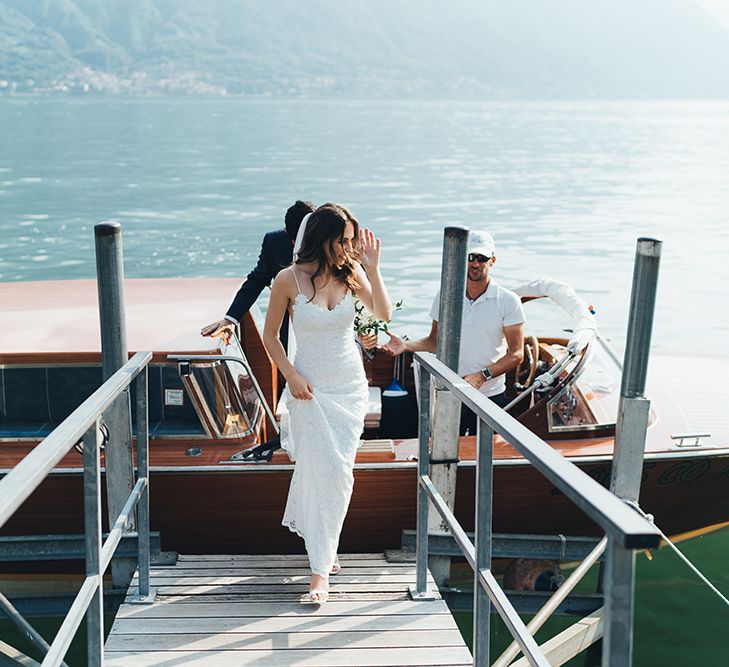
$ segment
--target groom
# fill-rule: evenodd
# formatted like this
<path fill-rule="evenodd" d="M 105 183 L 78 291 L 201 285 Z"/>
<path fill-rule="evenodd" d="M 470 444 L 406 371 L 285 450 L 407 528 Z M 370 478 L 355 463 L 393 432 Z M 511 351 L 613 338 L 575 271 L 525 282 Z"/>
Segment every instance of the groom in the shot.
<path fill-rule="evenodd" d="M 269 286 L 281 269 L 291 265 L 293 257 L 293 248 L 299 228 L 304 217 L 315 210 L 315 206 L 310 202 L 298 200 L 285 213 L 285 229 L 268 232 L 264 236 L 258 262 L 239 289 L 224 318 L 206 326 L 200 331 L 203 336 L 218 337 L 228 344 L 236 326 L 260 295 L 264 288 Z M 280 437 L 278 433 L 273 439 L 242 452 L 243 459 L 258 460 L 269 460 L 276 449 L 280 448 Z M 288 342 L 288 314 L 285 314 L 280 330 L 280 338 L 285 350 Z"/>
<path fill-rule="evenodd" d="M 272 231 L 265 234 L 257 263 L 238 291 L 224 318 L 206 326 L 200 331 L 203 336 L 218 337 L 229 343 L 235 328 L 258 298 L 265 287 L 269 287 L 279 271 L 292 263 L 293 248 L 299 228 L 304 217 L 315 210 L 315 206 L 310 202 L 298 200 L 285 213 L 285 229 Z M 288 334 L 288 315 L 286 315 L 281 325 L 280 336 L 283 346 L 287 350 Z"/>

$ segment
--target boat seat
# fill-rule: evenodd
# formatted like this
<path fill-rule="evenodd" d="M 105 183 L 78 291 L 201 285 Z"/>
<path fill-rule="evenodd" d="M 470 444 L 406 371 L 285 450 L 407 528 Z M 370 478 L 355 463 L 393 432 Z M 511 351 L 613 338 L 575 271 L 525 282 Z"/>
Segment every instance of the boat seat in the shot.
<path fill-rule="evenodd" d="M 379 428 L 382 410 L 381 393 L 381 388 L 374 386 L 368 386 L 368 403 L 367 412 L 365 418 L 365 429 L 375 429 Z M 277 405 L 276 414 L 276 418 L 279 422 L 282 414 L 287 412 L 285 396 L 283 393 Z"/>

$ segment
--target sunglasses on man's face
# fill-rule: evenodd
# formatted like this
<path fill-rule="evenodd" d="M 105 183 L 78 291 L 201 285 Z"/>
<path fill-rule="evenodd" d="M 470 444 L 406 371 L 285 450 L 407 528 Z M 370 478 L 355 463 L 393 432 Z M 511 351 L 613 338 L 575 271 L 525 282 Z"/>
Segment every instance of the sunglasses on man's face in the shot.
<path fill-rule="evenodd" d="M 480 263 L 484 263 L 488 262 L 491 258 L 481 254 L 473 253 L 469 253 L 467 258 L 469 263 L 476 261 Z"/>

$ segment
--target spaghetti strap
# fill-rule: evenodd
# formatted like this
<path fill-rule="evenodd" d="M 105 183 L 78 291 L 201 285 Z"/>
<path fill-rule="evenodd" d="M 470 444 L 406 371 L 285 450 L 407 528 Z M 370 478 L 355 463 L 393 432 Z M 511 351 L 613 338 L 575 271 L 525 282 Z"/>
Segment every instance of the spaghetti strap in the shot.
<path fill-rule="evenodd" d="M 293 267 L 289 267 L 290 270 L 295 280 L 297 288 L 297 295 L 302 293 L 301 292 L 301 291 L 296 273 Z"/>

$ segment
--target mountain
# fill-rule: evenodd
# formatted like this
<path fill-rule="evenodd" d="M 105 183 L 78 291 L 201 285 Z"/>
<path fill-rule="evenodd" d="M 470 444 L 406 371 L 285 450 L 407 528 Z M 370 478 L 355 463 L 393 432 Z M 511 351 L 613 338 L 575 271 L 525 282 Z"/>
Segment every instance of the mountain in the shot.
<path fill-rule="evenodd" d="M 374 97 L 549 98 L 729 98 L 729 30 L 692 0 L 304 0 L 95 0 L 0 0 L 0 90 L 147 92 Z"/>

